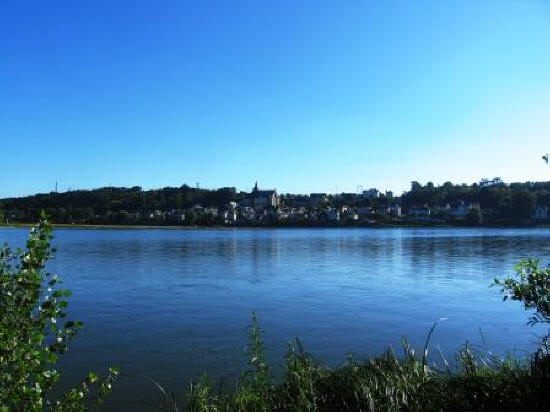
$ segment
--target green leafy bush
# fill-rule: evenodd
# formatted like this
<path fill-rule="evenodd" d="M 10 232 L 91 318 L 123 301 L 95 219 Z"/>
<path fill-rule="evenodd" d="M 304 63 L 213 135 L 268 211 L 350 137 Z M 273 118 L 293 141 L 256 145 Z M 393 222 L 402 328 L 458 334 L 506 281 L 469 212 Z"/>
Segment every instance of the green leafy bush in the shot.
<path fill-rule="evenodd" d="M 65 320 L 70 291 L 60 288 L 61 281 L 58 276 L 45 271 L 46 262 L 53 257 L 54 251 L 51 247 L 52 229 L 42 212 L 39 224 L 31 229 L 25 249 L 13 251 L 6 245 L 0 251 L 0 411 L 18 410 L 33 411 L 48 410 L 85 410 L 87 402 L 92 398 L 100 402 L 110 391 L 111 386 L 118 376 L 118 369 L 110 368 L 107 377 L 101 383 L 95 374 L 91 373 L 75 388 L 56 401 L 52 401 L 49 396 L 59 380 L 60 373 L 56 366 L 59 356 L 66 352 L 68 344 L 82 326 L 81 322 Z"/>
<path fill-rule="evenodd" d="M 538 259 L 528 259 L 520 262 L 515 268 L 516 274 L 515 278 L 509 277 L 503 280 L 499 279 L 494 279 L 494 285 L 500 286 L 505 300 L 509 299 L 521 301 L 526 309 L 534 309 L 535 311 L 529 320 L 529 324 L 546 323 L 550 321 L 550 267 L 545 268 L 541 268 Z"/>

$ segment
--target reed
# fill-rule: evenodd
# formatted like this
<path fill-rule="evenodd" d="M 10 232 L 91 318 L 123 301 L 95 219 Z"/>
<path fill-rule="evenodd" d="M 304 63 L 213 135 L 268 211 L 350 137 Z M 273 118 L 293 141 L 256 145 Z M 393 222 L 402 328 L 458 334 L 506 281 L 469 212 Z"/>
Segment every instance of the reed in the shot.
<path fill-rule="evenodd" d="M 249 354 L 248 367 L 240 379 L 235 390 L 231 391 L 215 385 L 205 377 L 196 382 L 191 383 L 181 409 L 195 412 L 208 411 L 362 411 L 487 410 L 545 410 L 550 400 L 550 359 L 547 348 L 542 348 L 533 355 L 525 359 L 518 359 L 512 356 L 501 357 L 476 350 L 466 343 L 457 354 L 453 366 L 440 354 L 443 368 L 430 363 L 428 351 L 430 340 L 437 323 L 431 328 L 422 351 L 418 352 L 403 338 L 402 345 L 403 351 L 400 355 L 389 349 L 379 356 L 362 361 L 355 361 L 351 356 L 341 368 L 332 369 L 324 365 L 305 350 L 300 339 L 290 343 L 284 359 L 285 371 L 282 378 L 274 379 L 270 374 L 265 355 L 265 350 L 257 317 L 253 313 L 249 336 Z M 164 409 L 174 411 L 179 409 L 174 397 L 166 395 L 167 402 Z"/>

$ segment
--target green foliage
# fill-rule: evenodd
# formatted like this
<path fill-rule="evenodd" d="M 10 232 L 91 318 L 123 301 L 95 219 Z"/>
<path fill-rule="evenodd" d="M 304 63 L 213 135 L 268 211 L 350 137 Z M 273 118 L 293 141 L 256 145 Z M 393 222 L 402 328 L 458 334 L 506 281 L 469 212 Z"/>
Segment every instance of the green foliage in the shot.
<path fill-rule="evenodd" d="M 469 211 L 466 216 L 466 223 L 469 225 L 474 226 L 481 225 L 483 222 L 483 217 L 481 212 L 478 208 L 474 208 L 470 210 Z"/>
<path fill-rule="evenodd" d="M 45 408 L 59 410 L 85 410 L 84 403 L 90 387 L 98 384 L 96 375 L 89 374 L 80 388 L 75 389 L 56 402 L 50 402 L 48 396 L 59 380 L 60 374 L 56 367 L 59 356 L 66 352 L 68 344 L 82 326 L 82 322 L 72 321 L 65 321 L 67 304 L 70 291 L 59 288 L 61 281 L 56 275 L 45 271 L 46 262 L 53 256 L 54 251 L 50 245 L 53 236 L 51 227 L 48 223 L 43 211 L 39 224 L 31 229 L 25 250 L 13 251 L 5 245 L 0 252 L 0 405 L 3 410 L 22 410 L 37 411 Z M 118 370 L 112 367 L 106 380 L 99 385 L 97 400 L 101 401 L 118 375 Z"/>
<path fill-rule="evenodd" d="M 529 218 L 531 214 L 535 208 L 537 199 L 536 195 L 526 190 L 523 190 L 513 193 L 511 200 L 511 214 L 518 219 L 524 219 Z"/>
<path fill-rule="evenodd" d="M 197 221 L 197 215 L 195 211 L 191 210 L 189 210 L 186 214 L 185 220 L 187 225 L 195 225 Z"/>
<path fill-rule="evenodd" d="M 240 405 L 241 410 L 253 411 L 262 410 L 271 410 L 271 404 L 270 400 L 272 397 L 273 388 L 270 382 L 269 370 L 265 354 L 264 346 L 259 325 L 255 313 L 252 313 L 252 322 L 249 332 L 249 359 L 248 368 L 241 380 L 236 395 L 236 403 Z"/>
<path fill-rule="evenodd" d="M 526 309 L 534 309 L 535 311 L 528 322 L 532 324 L 546 322 L 550 322 L 550 267 L 545 268 L 541 268 L 538 259 L 528 259 L 520 262 L 515 268 L 516 274 L 515 278 L 509 277 L 503 280 L 499 279 L 494 279 L 494 285 L 500 286 L 505 300 L 509 299 L 521 301 Z"/>
<path fill-rule="evenodd" d="M 0 208 L 11 222 L 34 222 L 40 210 L 44 208 L 56 223 L 131 224 L 163 224 L 210 225 L 215 223 L 213 217 L 206 214 L 193 217 L 188 216 L 194 205 L 209 207 L 224 207 L 231 201 L 240 202 L 246 198 L 246 193 L 237 191 L 233 188 L 222 188 L 214 190 L 199 189 L 183 185 L 179 187 L 167 187 L 146 191 L 139 187 L 105 187 L 92 190 L 80 190 L 61 193 L 48 193 L 25 197 L 0 199 Z M 406 211 L 413 207 L 427 204 L 432 207 L 449 205 L 455 206 L 461 202 L 477 203 L 485 213 L 485 224 L 516 224 L 529 217 L 537 205 L 550 207 L 550 182 L 529 182 L 505 184 L 499 177 L 470 185 L 447 182 L 439 186 L 429 182 L 425 185 L 415 181 L 411 183 L 411 190 L 398 197 L 365 198 L 354 193 L 343 193 L 337 196 L 329 195 L 322 206 L 340 207 L 344 205 L 351 207 L 371 207 L 376 209 L 399 203 Z M 287 194 L 282 197 L 287 206 L 302 206 L 308 200 L 307 196 Z M 479 216 L 470 216 L 470 224 L 479 224 Z M 188 215 L 187 220 L 182 222 L 180 218 L 182 214 Z M 163 211 L 159 216 L 154 211 Z M 152 212 L 156 218 L 150 218 Z"/>
<path fill-rule="evenodd" d="M 54 192 L 25 197 L 0 199 L 0 207 L 13 222 L 35 222 L 41 209 L 46 210 L 55 223 L 88 223 L 107 224 L 152 223 L 157 224 L 161 223 L 148 218 L 149 214 L 157 210 L 165 212 L 172 211 L 184 212 L 197 204 L 207 207 L 214 206 L 220 207 L 243 196 L 233 188 L 222 188 L 215 190 L 192 188 L 186 185 L 179 187 L 168 187 L 145 191 L 139 186 L 129 188 L 121 187 L 105 187 L 92 190 L 79 190 L 60 193 Z M 170 224 L 181 223 L 177 221 L 169 221 Z"/>
<path fill-rule="evenodd" d="M 207 411 L 400 411 L 445 410 L 463 411 L 476 410 L 488 411 L 499 410 L 511 411 L 529 409 L 539 410 L 545 407 L 550 399 L 548 388 L 550 381 L 550 357 L 539 353 L 533 357 L 530 365 L 510 357 L 500 358 L 494 355 L 486 356 L 466 344 L 458 354 L 454 368 L 443 358 L 446 367 L 442 370 L 428 364 L 428 345 L 437 323 L 431 329 L 423 351 L 419 355 L 407 341 L 403 340 L 403 356 L 399 357 L 390 349 L 380 356 L 358 362 L 350 357 L 345 365 L 333 371 L 321 364 L 305 351 L 300 341 L 290 344 L 285 359 L 285 372 L 282 381 L 275 385 L 270 382 L 257 320 L 254 315 L 250 335 L 251 347 L 249 369 L 242 379 L 234 393 L 223 391 L 221 387 L 216 390 L 206 378 L 191 386 L 187 406 L 192 412 Z"/>

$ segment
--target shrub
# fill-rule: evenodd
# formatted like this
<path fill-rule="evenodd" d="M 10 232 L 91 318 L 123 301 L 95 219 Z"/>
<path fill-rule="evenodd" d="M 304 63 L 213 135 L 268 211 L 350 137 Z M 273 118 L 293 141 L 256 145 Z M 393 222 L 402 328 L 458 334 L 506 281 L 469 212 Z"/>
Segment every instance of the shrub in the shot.
<path fill-rule="evenodd" d="M 538 259 L 528 259 L 520 262 L 515 268 L 516 274 L 516 278 L 509 277 L 503 280 L 495 278 L 494 285 L 500 286 L 505 300 L 509 299 L 521 301 L 526 309 L 533 309 L 536 311 L 530 316 L 529 324 L 544 323 L 550 322 L 550 266 L 544 269 L 540 267 Z"/>
<path fill-rule="evenodd" d="M 111 386 L 118 376 L 118 369 L 110 368 L 106 378 L 101 383 L 95 374 L 89 373 L 81 384 L 64 395 L 58 401 L 52 401 L 49 396 L 59 380 L 60 372 L 56 367 L 59 356 L 66 352 L 69 342 L 83 325 L 79 321 L 65 321 L 70 291 L 59 288 L 61 282 L 58 276 L 45 271 L 46 262 L 53 257 L 54 251 L 51 247 L 52 230 L 43 211 L 38 225 L 31 229 L 25 249 L 13 251 L 6 245 L 0 251 L 0 410 L 5 411 L 14 410 L 37 411 L 46 409 L 55 410 L 84 410 L 90 398 L 100 402 L 110 391 Z"/>

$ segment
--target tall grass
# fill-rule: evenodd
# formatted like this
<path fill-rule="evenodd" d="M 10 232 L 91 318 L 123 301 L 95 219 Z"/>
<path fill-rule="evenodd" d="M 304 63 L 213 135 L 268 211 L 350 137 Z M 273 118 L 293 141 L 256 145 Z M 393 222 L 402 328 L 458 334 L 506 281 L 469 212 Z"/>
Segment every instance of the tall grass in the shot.
<path fill-rule="evenodd" d="M 205 377 L 191 384 L 181 408 L 192 412 L 213 411 L 417 411 L 448 410 L 455 411 L 478 410 L 490 411 L 545 410 L 550 406 L 550 358 L 547 350 L 541 349 L 531 357 L 522 361 L 512 357 L 501 358 L 495 355 L 485 355 L 466 344 L 458 353 L 452 367 L 446 359 L 442 358 L 444 367 L 430 366 L 428 353 L 429 341 L 437 323 L 430 330 L 422 352 L 417 353 L 405 338 L 402 342 L 403 353 L 399 355 L 389 349 L 379 356 L 363 361 L 357 361 L 350 357 L 345 365 L 334 370 L 322 364 L 306 351 L 299 339 L 290 343 L 284 359 L 284 375 L 278 380 L 273 379 L 266 361 L 265 350 L 257 317 L 253 315 L 249 333 L 249 354 L 248 367 L 239 380 L 235 390 L 227 390 L 220 385 L 215 385 Z M 165 394 L 165 410 L 176 411 L 179 407 L 174 397 Z"/>

